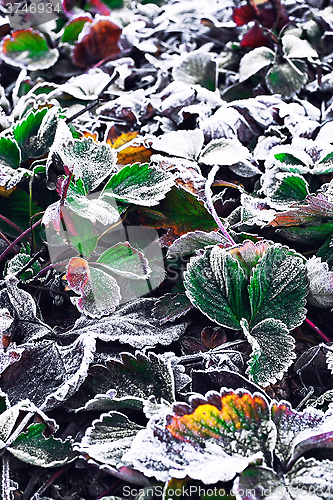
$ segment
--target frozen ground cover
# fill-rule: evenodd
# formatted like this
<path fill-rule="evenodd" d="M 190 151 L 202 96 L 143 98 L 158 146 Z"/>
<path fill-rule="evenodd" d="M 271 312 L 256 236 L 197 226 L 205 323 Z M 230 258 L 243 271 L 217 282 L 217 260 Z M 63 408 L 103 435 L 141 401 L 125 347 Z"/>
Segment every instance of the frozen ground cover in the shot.
<path fill-rule="evenodd" d="M 16 3 L 0 0 L 0 419 L 1 497 L 5 500 L 90 500 L 172 498 L 263 500 L 274 498 L 324 500 L 333 499 L 333 95 L 333 6 L 331 0 L 229 0 L 197 1 L 59 0 Z"/>

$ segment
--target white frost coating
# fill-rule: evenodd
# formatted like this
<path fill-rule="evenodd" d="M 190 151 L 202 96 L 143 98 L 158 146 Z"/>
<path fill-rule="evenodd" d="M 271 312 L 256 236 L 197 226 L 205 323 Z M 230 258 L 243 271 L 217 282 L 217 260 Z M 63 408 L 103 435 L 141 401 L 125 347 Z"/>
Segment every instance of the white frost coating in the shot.
<path fill-rule="evenodd" d="M 191 160 L 195 160 L 199 154 L 204 142 L 203 132 L 199 129 L 193 130 L 183 130 L 173 131 L 155 139 L 152 143 L 153 149 Z"/>
<path fill-rule="evenodd" d="M 59 85 L 58 89 L 51 93 L 52 97 L 57 97 L 61 93 L 66 93 L 78 99 L 85 100 L 95 100 L 103 89 L 111 79 L 110 75 L 102 71 L 98 68 L 93 68 L 84 74 L 70 78 L 66 83 Z"/>
<path fill-rule="evenodd" d="M 74 343 L 69 346 L 68 354 L 69 354 L 76 349 L 78 345 L 83 344 L 84 353 L 79 367 L 73 375 L 63 382 L 57 390 L 47 396 L 44 402 L 40 407 L 40 409 L 45 411 L 60 405 L 63 401 L 73 395 L 86 378 L 90 364 L 93 360 L 96 347 L 96 341 L 94 337 L 87 335 L 81 335 Z"/>
<path fill-rule="evenodd" d="M 311 259 L 306 262 L 307 275 L 309 282 L 309 294 L 307 298 L 308 302 L 314 306 L 324 308 L 333 306 L 333 273 L 329 271 L 329 267 L 327 262 L 321 262 L 321 258 L 313 256 Z"/>
<path fill-rule="evenodd" d="M 90 320 L 86 318 L 79 318 L 70 333 L 87 334 L 106 342 L 118 340 L 121 343 L 126 343 L 138 349 L 148 346 L 153 346 L 158 344 L 167 345 L 176 340 L 185 332 L 187 325 L 186 321 L 175 325 L 160 325 L 159 320 L 154 319 L 152 315 L 152 310 L 156 301 L 155 299 L 137 299 L 122 306 L 112 315 L 96 320 Z"/>
<path fill-rule="evenodd" d="M 257 459 L 263 458 L 263 454 L 259 452 L 249 457 L 243 457 L 239 455 L 227 455 L 220 446 L 214 443 L 207 442 L 204 449 L 197 449 L 188 443 L 182 442 L 174 443 L 171 447 L 170 443 L 164 443 L 152 434 L 155 426 L 154 420 L 151 420 L 146 429 L 140 431 L 134 439 L 130 450 L 123 455 L 122 460 L 126 464 L 134 467 L 148 477 L 155 477 L 160 481 L 167 481 L 171 478 L 182 478 L 189 476 L 190 478 L 200 480 L 206 484 L 213 484 L 219 481 L 228 481 L 233 479 L 237 473 L 241 472 L 253 461 Z"/>
<path fill-rule="evenodd" d="M 237 139 L 233 138 L 234 139 L 214 139 L 209 142 L 202 151 L 198 159 L 198 161 L 208 165 L 221 165 L 230 166 L 243 161 L 250 159 L 251 155 L 248 149 Z"/>
<path fill-rule="evenodd" d="M 22 290 L 17 287 L 18 279 L 12 275 L 8 275 L 10 276 L 5 277 L 9 299 L 17 314 L 20 319 L 29 319 L 27 318 L 35 319 L 36 313 L 36 304 L 29 293 Z"/>

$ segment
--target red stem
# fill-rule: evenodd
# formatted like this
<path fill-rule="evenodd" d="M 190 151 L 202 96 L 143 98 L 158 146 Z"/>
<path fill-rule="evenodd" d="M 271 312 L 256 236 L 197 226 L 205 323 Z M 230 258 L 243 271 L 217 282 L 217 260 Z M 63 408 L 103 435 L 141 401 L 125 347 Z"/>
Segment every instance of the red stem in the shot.
<path fill-rule="evenodd" d="M 26 237 L 27 233 L 28 235 L 30 231 L 34 229 L 40 224 L 42 219 L 40 219 L 40 220 L 19 235 L 6 249 L 0 256 L 0 261 L 3 260 L 14 247 L 17 243 L 19 243 L 22 239 Z"/>
<path fill-rule="evenodd" d="M 311 328 L 327 342 L 331 342 L 331 341 L 316 325 L 311 321 L 307 318 L 306 317 L 305 321 Z"/>

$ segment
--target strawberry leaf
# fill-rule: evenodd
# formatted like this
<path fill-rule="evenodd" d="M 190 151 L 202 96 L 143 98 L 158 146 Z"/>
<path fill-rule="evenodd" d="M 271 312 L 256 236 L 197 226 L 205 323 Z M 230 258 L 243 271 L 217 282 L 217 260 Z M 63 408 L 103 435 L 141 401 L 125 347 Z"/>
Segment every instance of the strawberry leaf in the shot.
<path fill-rule="evenodd" d="M 75 304 L 79 311 L 94 318 L 110 314 L 115 311 L 120 302 L 121 296 L 119 287 L 115 278 L 104 271 L 95 267 L 89 265 L 87 261 L 81 258 L 75 258 L 71 259 L 67 267 L 66 278 L 68 282 L 68 289 L 72 290 L 81 295 L 80 298 L 76 297 L 71 297 L 71 301 Z"/>
<path fill-rule="evenodd" d="M 275 56 L 274 52 L 270 49 L 266 47 L 258 47 L 244 55 L 240 62 L 239 73 L 240 74 L 239 81 L 242 82 L 246 80 L 250 77 L 257 73 L 262 69 L 268 66 L 273 61 Z"/>
<path fill-rule="evenodd" d="M 58 50 L 56 48 L 50 49 L 47 44 L 44 35 L 32 29 L 14 31 L 11 35 L 5 36 L 0 45 L 0 56 L 4 61 L 10 65 L 34 71 L 37 70 L 46 69 L 54 65 L 59 56 Z"/>
<path fill-rule="evenodd" d="M 201 152 L 198 161 L 207 165 L 232 165 L 247 159 L 250 157 L 250 153 L 246 147 L 242 145 L 238 139 L 232 138 L 234 139 L 215 139 L 209 142 Z"/>
<path fill-rule="evenodd" d="M 13 138 L 2 136 L 0 139 L 0 167 L 1 169 L 10 167 L 14 169 L 18 168 L 21 162 L 21 152 L 19 147 L 17 141 Z"/>
<path fill-rule="evenodd" d="M 265 78 L 267 86 L 271 93 L 274 94 L 278 93 L 282 95 L 282 97 L 291 97 L 301 90 L 307 82 L 308 76 L 306 66 L 302 61 L 296 60 L 293 61 L 285 59 L 283 63 L 275 63 L 268 71 Z"/>
<path fill-rule="evenodd" d="M 36 466 L 45 467 L 57 467 L 73 461 L 77 458 L 77 454 L 72 449 L 72 439 L 63 440 L 52 436 L 46 438 L 42 432 L 46 429 L 46 425 L 41 423 L 37 423 L 29 426 L 28 431 L 21 433 L 8 449 L 15 457 L 25 462 Z"/>
<path fill-rule="evenodd" d="M 296 357 L 294 352 L 295 342 L 294 338 L 289 333 L 289 331 L 285 324 L 274 318 L 267 318 L 258 323 L 249 331 L 247 320 L 240 321 L 245 335 L 252 348 L 252 352 L 248 364 L 248 368 L 246 372 L 249 376 L 250 380 L 264 387 L 281 379 L 283 375 Z"/>
<path fill-rule="evenodd" d="M 151 206 L 156 205 L 159 201 L 163 199 L 174 183 L 174 178 L 172 174 L 158 170 L 146 164 L 141 164 L 137 163 L 132 165 L 128 165 L 124 167 L 117 173 L 113 175 L 105 187 L 102 194 L 102 199 L 107 201 L 110 199 L 117 199 L 124 203 L 128 203 L 146 206 Z"/>
<path fill-rule="evenodd" d="M 127 416 L 115 411 L 111 411 L 102 415 L 99 419 L 93 421 L 91 426 L 86 430 L 85 434 L 80 443 L 76 445 L 74 449 L 89 456 L 100 463 L 109 465 L 115 467 L 120 463 L 123 455 L 130 447 L 134 438 L 143 427 L 129 420 Z"/>
<path fill-rule="evenodd" d="M 120 243 L 108 249 L 98 258 L 97 263 L 101 265 L 102 268 L 106 268 L 121 276 L 133 279 L 146 279 L 151 271 L 149 267 L 148 261 L 144 256 L 142 252 L 132 247 L 127 241 L 123 243 Z"/>
<path fill-rule="evenodd" d="M 302 257 L 285 247 L 276 244 L 269 248 L 253 271 L 248 289 L 251 308 L 251 327 L 259 324 L 263 319 L 273 318 L 281 322 L 290 330 L 298 326 L 304 321 L 306 314 L 305 305 L 308 292 L 308 286 L 305 266 Z"/>
<path fill-rule="evenodd" d="M 83 28 L 86 23 L 92 23 L 92 18 L 87 16 L 79 16 L 72 20 L 71 20 L 65 25 L 63 33 L 61 37 L 61 42 L 65 43 L 74 44 L 77 40 Z"/>
<path fill-rule="evenodd" d="M 240 329 L 240 321 L 243 317 L 248 318 L 250 313 L 249 304 L 247 297 L 247 288 L 248 280 L 238 261 L 234 259 L 223 249 L 218 246 L 214 246 L 205 250 L 203 255 L 192 257 L 184 274 L 184 284 L 186 293 L 192 304 L 212 320 L 221 325 L 236 330 Z"/>

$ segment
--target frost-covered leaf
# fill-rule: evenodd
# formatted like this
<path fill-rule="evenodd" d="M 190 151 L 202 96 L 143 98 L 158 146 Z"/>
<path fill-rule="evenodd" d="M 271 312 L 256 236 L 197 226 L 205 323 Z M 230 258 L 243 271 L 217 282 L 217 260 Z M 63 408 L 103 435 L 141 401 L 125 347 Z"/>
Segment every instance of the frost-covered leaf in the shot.
<path fill-rule="evenodd" d="M 249 498 L 247 492 L 251 492 L 251 500 L 265 500 L 271 498 L 279 498 L 285 500 L 300 500 L 306 498 L 320 499 L 324 498 L 328 500 L 332 497 L 331 492 L 331 488 L 333 477 L 333 463 L 329 460 L 325 460 L 320 462 L 311 458 L 307 460 L 300 458 L 286 474 L 282 475 L 277 473 L 273 470 L 265 467 L 250 467 L 240 474 L 240 476 L 234 481 L 233 491 L 240 499 L 244 500 Z"/>
<path fill-rule="evenodd" d="M 282 43 L 285 54 L 290 58 L 294 59 L 301 58 L 307 59 L 311 62 L 313 62 L 313 59 L 318 59 L 318 54 L 307 40 L 302 39 L 292 34 L 286 33 L 282 38 Z"/>
<path fill-rule="evenodd" d="M 104 225 L 112 224 L 118 221 L 120 217 L 115 202 L 114 204 L 108 203 L 99 198 L 91 198 L 88 196 L 81 179 L 77 178 L 75 185 L 73 181 L 70 182 L 65 202 L 61 208 L 63 219 L 65 217 L 63 212 L 66 210 L 67 205 L 78 215 L 86 219 L 88 219 L 94 224 L 97 220 Z M 52 206 L 51 204 L 46 211 L 50 211 Z M 47 219 L 47 215 L 44 215 L 44 220 Z"/>
<path fill-rule="evenodd" d="M 21 152 L 19 147 L 17 141 L 13 138 L 2 136 L 0 139 L 0 169 L 2 170 L 3 167 L 11 168 L 15 169 L 18 168 L 21 162 Z"/>
<path fill-rule="evenodd" d="M 172 402 L 175 398 L 174 379 L 170 364 L 161 357 L 153 353 L 149 353 L 146 355 L 137 352 L 135 356 L 128 353 L 122 353 L 120 360 L 115 359 L 111 360 L 106 363 L 106 370 L 100 370 L 100 377 L 98 377 L 98 384 L 108 385 L 108 389 L 117 389 L 117 393 L 118 397 L 132 396 L 146 400 L 152 395 L 159 400 L 163 399 L 167 401 Z"/>
<path fill-rule="evenodd" d="M 315 164 L 312 173 L 315 174 L 330 174 L 333 170 L 333 153 L 330 153 L 327 155 L 322 159 Z"/>
<path fill-rule="evenodd" d="M 89 265 L 85 259 L 74 257 L 70 261 L 67 267 L 66 274 L 66 278 L 68 282 L 68 289 L 74 291 L 80 295 L 80 297 L 71 297 L 71 301 L 75 304 L 79 311 L 91 317 L 96 318 L 113 313 L 118 306 L 121 298 L 120 289 L 115 278 L 103 270 Z"/>
<path fill-rule="evenodd" d="M 213 58 L 213 54 L 204 52 L 200 50 L 195 50 L 183 56 L 181 62 L 174 67 L 172 73 L 174 80 L 179 80 L 189 85 L 194 84 L 199 84 L 209 90 L 213 91 L 216 89 L 217 79 L 217 65 Z"/>
<path fill-rule="evenodd" d="M 21 68 L 25 68 L 32 71 L 37 70 L 46 69 L 55 64 L 59 56 L 59 51 L 55 48 L 50 49 L 47 44 L 46 39 L 44 35 L 31 29 L 14 31 L 11 35 L 4 37 L 0 45 L 0 56 L 7 64 Z"/>
<path fill-rule="evenodd" d="M 31 259 L 30 255 L 24 252 L 20 252 L 20 253 L 16 255 L 11 259 L 6 262 L 5 266 L 4 273 L 3 272 L 4 277 L 8 275 L 14 275 L 20 272 L 20 270 L 28 264 Z M 39 261 L 35 262 L 27 269 L 22 273 L 22 271 L 19 275 L 22 282 L 26 282 L 30 280 L 40 271 L 41 267 Z"/>
<path fill-rule="evenodd" d="M 246 320 L 242 320 L 241 324 L 245 335 L 252 348 L 252 352 L 248 364 L 248 368 L 246 372 L 249 376 L 250 380 L 264 387 L 281 379 L 288 368 L 296 357 L 294 352 L 295 340 L 290 334 L 286 325 L 279 320 L 274 318 L 267 318 L 258 323 L 249 331 L 248 325 Z"/>
<path fill-rule="evenodd" d="M 152 164 L 157 166 L 159 169 L 171 172 L 174 176 L 175 185 L 194 195 L 199 199 L 205 199 L 205 193 L 204 195 L 206 178 L 202 174 L 200 169 L 196 161 L 189 160 L 181 158 L 164 156 L 157 154 L 151 156 L 150 160 Z M 168 134 L 164 134 L 163 138 Z"/>
<path fill-rule="evenodd" d="M 305 431 L 310 431 L 310 433 L 315 435 L 325 419 L 324 413 L 311 407 L 302 412 L 298 412 L 292 408 L 290 403 L 286 401 L 281 401 L 277 402 L 273 402 L 271 406 L 271 417 L 276 426 L 277 432 L 276 443 L 274 452 L 285 467 L 288 462 L 293 456 L 295 443 L 299 435 Z"/>
<path fill-rule="evenodd" d="M 223 326 L 237 330 L 240 329 L 240 321 L 243 317 L 248 318 L 250 313 L 247 295 L 247 287 L 248 281 L 244 272 L 238 262 L 234 259 L 223 249 L 218 246 L 206 249 L 203 255 L 192 257 L 184 274 L 184 284 L 186 293 L 192 304 L 212 320 Z"/>
<path fill-rule="evenodd" d="M 61 38 L 61 42 L 73 44 L 77 41 L 78 37 L 82 30 L 86 22 L 92 23 L 92 17 L 85 15 L 87 16 L 79 16 L 71 20 L 65 25 Z"/>
<path fill-rule="evenodd" d="M 167 255 L 167 259 L 177 258 L 180 257 L 195 253 L 196 250 L 203 249 L 205 246 L 218 244 L 221 246 L 226 246 L 226 247 L 230 245 L 230 241 L 219 232 L 217 231 L 206 232 L 197 230 L 193 232 L 189 232 L 176 239 L 168 249 Z"/>
<path fill-rule="evenodd" d="M 234 257 L 238 261 L 246 275 L 250 277 L 253 273 L 253 270 L 258 264 L 260 260 L 266 253 L 268 249 L 272 246 L 272 242 L 266 241 L 265 240 L 254 243 L 250 240 L 247 239 L 240 244 L 228 249 L 228 253 Z"/>
<path fill-rule="evenodd" d="M 232 139 L 214 139 L 207 144 L 201 152 L 198 161 L 207 165 L 214 165 L 216 164 L 229 166 L 250 158 L 250 151 L 244 146 L 241 143 L 238 139 L 234 138 Z"/>
<path fill-rule="evenodd" d="M 286 59 L 281 63 L 275 63 L 268 71 L 265 78 L 267 86 L 272 94 L 281 94 L 282 97 L 290 97 L 294 95 L 302 89 L 306 83 L 308 78 L 306 66 L 302 61 L 295 60 L 291 61 Z"/>
<path fill-rule="evenodd" d="M 86 333 L 90 335 L 98 338 L 106 342 L 115 341 L 122 343 L 127 343 L 134 347 L 140 349 L 147 346 L 153 346 L 158 344 L 167 345 L 176 340 L 184 333 L 187 327 L 187 322 L 178 322 L 172 325 L 160 325 L 159 321 L 153 318 L 152 314 L 152 310 L 156 303 L 156 299 L 151 298 L 147 299 L 140 298 L 132 301 L 120 307 L 110 316 L 101 318 L 100 320 L 94 320 L 83 317 L 78 320 L 70 332 L 82 335 Z"/>
<path fill-rule="evenodd" d="M 15 336 L 15 341 L 21 343 L 26 342 L 32 338 L 41 338 L 52 330 L 36 316 L 37 312 L 36 304 L 31 295 L 27 292 L 18 288 L 18 279 L 13 276 L 7 276 L 5 280 L 6 282 L 6 289 L 0 292 L 0 308 L 8 310 L 10 315 L 14 320 L 11 324 L 7 326 L 8 330 L 6 333 L 11 334 L 12 337 Z"/>
<path fill-rule="evenodd" d="M 174 321 L 178 318 L 186 314 L 192 307 L 192 305 L 188 298 L 185 294 L 177 294 L 172 296 L 171 294 L 165 294 L 164 296 L 158 299 L 155 306 L 153 310 L 153 315 L 155 319 L 159 320 L 160 324 L 163 324 L 169 321 Z"/>
<path fill-rule="evenodd" d="M 101 267 L 114 272 L 115 274 L 129 278 L 136 279 L 146 279 L 151 271 L 148 261 L 144 256 L 142 252 L 136 249 L 127 242 L 119 243 L 104 251 L 100 257 L 96 261 Z"/>
<path fill-rule="evenodd" d="M 270 462 L 272 449 L 274 445 L 275 428 L 270 424 L 268 402 L 259 394 L 252 395 L 239 389 L 236 393 L 222 389 L 221 395 L 212 391 L 206 395 L 206 400 L 201 397 L 196 405 L 194 399 L 187 415 L 182 409 L 181 415 L 167 415 L 166 422 L 162 416 L 157 423 L 156 417 L 151 419 L 146 429 L 140 432 L 134 440 L 131 449 L 123 458 L 124 462 L 132 465 L 149 477 L 154 476 L 159 480 L 167 480 L 172 477 L 183 478 L 187 475 L 193 479 L 198 479 L 207 484 L 230 480 L 250 463 L 263 456 Z"/>
<path fill-rule="evenodd" d="M 49 109 L 46 107 L 36 111 L 32 110 L 17 123 L 13 129 L 13 135 L 21 151 L 21 161 L 23 162 L 31 158 L 35 158 L 43 155 L 52 144 L 56 132 L 57 120 L 56 114 L 57 110 Z"/>
<path fill-rule="evenodd" d="M 302 257 L 286 247 L 276 244 L 270 247 L 253 271 L 248 289 L 251 307 L 251 327 L 259 324 L 263 319 L 273 318 L 280 321 L 290 330 L 298 326 L 304 321 L 306 314 L 305 306 L 308 289 L 306 270 Z"/>
<path fill-rule="evenodd" d="M 74 449 L 80 452 L 88 455 L 99 463 L 106 464 L 116 467 L 121 461 L 123 454 L 130 448 L 134 438 L 143 427 L 129 420 L 128 417 L 119 412 L 112 411 L 102 414 L 99 419 L 93 421 L 91 426 L 86 430 L 85 434 L 80 443 L 76 444 Z"/>
<path fill-rule="evenodd" d="M 296 203 L 287 211 L 278 213 L 272 221 L 267 225 L 276 226 L 297 226 L 311 222 L 320 221 L 324 218 L 333 218 L 333 204 L 324 194 L 320 193 L 316 195 L 312 194 L 307 196 L 303 203 Z M 324 227 L 324 224 L 320 225 Z"/>
<path fill-rule="evenodd" d="M 306 262 L 306 269 L 309 282 L 309 293 L 307 297 L 308 302 L 317 307 L 333 307 L 333 273 L 329 269 L 327 262 L 321 262 L 321 258 L 314 256 Z"/>
<path fill-rule="evenodd" d="M 287 209 L 292 204 L 296 202 L 302 202 L 306 197 L 309 193 L 309 188 L 308 183 L 301 175 L 297 174 L 285 173 L 281 173 L 278 178 L 278 182 L 274 188 L 269 194 L 269 203 L 271 207 L 282 209 Z"/>
<path fill-rule="evenodd" d="M 177 156 L 191 160 L 196 160 L 204 143 L 204 135 L 200 129 L 193 130 L 178 130 L 167 133 L 153 140 L 152 145 L 153 149 L 167 153 L 170 155 Z"/>
<path fill-rule="evenodd" d="M 65 442 L 61 439 L 50 436 L 46 438 L 43 433 L 47 425 L 40 423 L 30 425 L 26 432 L 21 433 L 8 449 L 15 457 L 27 463 L 42 467 L 57 467 L 73 461 L 78 455 L 72 451 L 72 440 L 68 438 Z"/>
<path fill-rule="evenodd" d="M 116 154 L 109 144 L 97 142 L 90 138 L 84 138 L 82 139 L 72 139 L 64 145 L 60 143 L 56 150 L 62 161 L 73 173 L 77 177 L 81 177 L 87 193 L 97 188 L 106 177 L 116 171 Z"/>
<path fill-rule="evenodd" d="M 296 500 L 296 498 L 290 496 L 284 483 L 283 477 L 275 472 L 274 470 L 266 467 L 254 466 L 256 467 L 250 467 L 245 470 L 235 479 L 233 487 L 233 493 L 241 500 L 249 499 L 247 492 L 251 492 L 251 500 L 265 500 L 274 495 L 282 500 Z"/>
<path fill-rule="evenodd" d="M 293 146 L 289 145 L 278 145 L 271 149 L 268 156 L 268 161 L 271 167 L 276 166 L 283 171 L 291 173 L 299 174 L 305 174 L 310 172 L 313 163 L 311 157 L 304 151 L 300 150 L 296 150 Z"/>
<path fill-rule="evenodd" d="M 166 193 L 170 190 L 174 183 L 174 177 L 171 173 L 161 171 L 151 167 L 147 164 L 141 164 L 137 163 L 132 165 L 128 165 L 124 167 L 117 173 L 113 175 L 103 190 L 102 199 L 107 201 L 110 199 L 117 199 L 124 203 L 129 203 L 146 206 L 152 206 L 156 204 L 165 197 Z"/>
<path fill-rule="evenodd" d="M 93 359 L 95 348 L 94 336 L 82 335 L 71 344 L 63 346 L 53 341 L 43 341 L 35 344 L 29 343 L 21 345 L 24 349 L 19 360 L 8 367 L 1 375 L 0 386 L 8 395 L 10 402 L 14 404 L 27 398 L 41 408 L 47 410 L 59 406 L 75 392 L 87 376 L 88 368 Z"/>
<path fill-rule="evenodd" d="M 242 82 L 246 80 L 258 72 L 262 69 L 268 66 L 273 60 L 275 56 L 274 52 L 270 49 L 266 47 L 257 47 L 244 55 L 240 62 L 239 73 L 240 76 L 239 81 Z"/>

